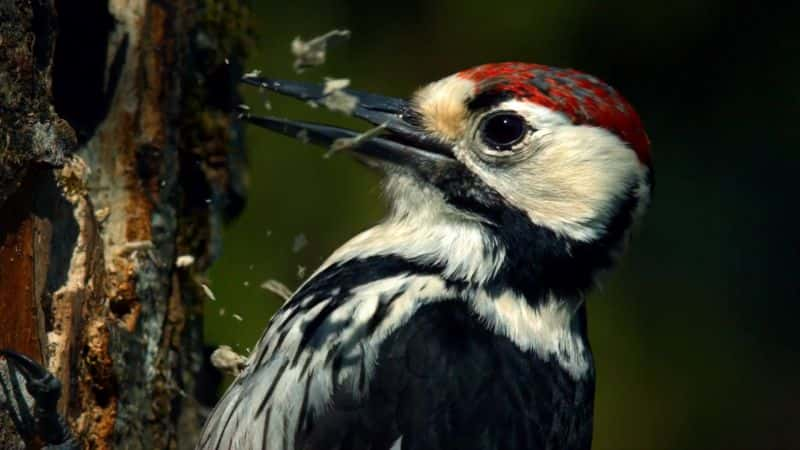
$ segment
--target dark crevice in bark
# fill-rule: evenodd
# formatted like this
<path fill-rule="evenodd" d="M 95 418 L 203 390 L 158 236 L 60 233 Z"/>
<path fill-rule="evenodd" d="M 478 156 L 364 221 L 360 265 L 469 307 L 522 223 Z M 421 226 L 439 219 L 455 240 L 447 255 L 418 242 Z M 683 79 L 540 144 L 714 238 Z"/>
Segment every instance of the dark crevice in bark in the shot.
<path fill-rule="evenodd" d="M 38 70 L 43 71 L 47 69 L 51 61 L 52 41 L 53 33 L 50 32 L 54 27 L 54 19 L 51 13 L 51 6 L 49 0 L 35 0 L 31 2 L 32 14 L 32 19 L 31 26 L 35 37 L 33 53 L 35 64 Z"/>
<path fill-rule="evenodd" d="M 74 128 L 78 137 L 78 143 L 82 145 L 93 135 L 96 128 L 107 114 L 113 93 L 113 85 L 106 85 L 106 74 L 108 45 L 115 23 L 108 10 L 108 3 L 102 0 L 83 0 L 78 8 L 73 2 L 65 0 L 56 0 L 59 33 L 56 42 L 53 63 L 53 102 L 56 112 Z"/>

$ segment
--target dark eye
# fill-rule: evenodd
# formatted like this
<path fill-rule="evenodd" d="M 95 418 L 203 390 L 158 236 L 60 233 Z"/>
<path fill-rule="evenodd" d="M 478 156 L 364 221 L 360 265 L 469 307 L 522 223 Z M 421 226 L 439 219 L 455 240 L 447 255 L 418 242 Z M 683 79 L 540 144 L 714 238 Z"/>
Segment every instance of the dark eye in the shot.
<path fill-rule="evenodd" d="M 487 146 L 496 150 L 508 150 L 523 139 L 527 133 L 529 128 L 524 118 L 517 114 L 512 112 L 498 112 L 490 115 L 484 119 L 480 126 L 480 134 L 481 138 Z"/>

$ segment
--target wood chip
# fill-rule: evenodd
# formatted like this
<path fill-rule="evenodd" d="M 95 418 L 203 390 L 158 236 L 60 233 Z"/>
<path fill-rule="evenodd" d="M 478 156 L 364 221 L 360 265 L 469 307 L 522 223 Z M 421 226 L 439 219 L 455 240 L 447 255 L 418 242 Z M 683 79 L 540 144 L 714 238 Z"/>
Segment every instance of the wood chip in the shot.
<path fill-rule="evenodd" d="M 290 49 L 295 58 L 293 65 L 296 72 L 301 73 L 304 69 L 321 65 L 325 63 L 327 49 L 330 44 L 341 42 L 349 38 L 351 34 L 349 30 L 332 30 L 332 31 L 306 41 L 302 40 L 299 36 L 292 41 Z"/>
<path fill-rule="evenodd" d="M 340 138 L 335 140 L 330 147 L 328 153 L 327 151 L 322 157 L 328 158 L 334 153 L 342 150 L 354 148 L 361 144 L 364 141 L 380 134 L 386 127 L 388 123 L 385 123 L 370 129 L 352 138 Z"/>
<path fill-rule="evenodd" d="M 273 293 L 281 297 L 284 301 L 288 301 L 292 296 L 292 291 L 284 284 L 279 281 L 273 279 L 269 279 L 260 285 L 260 287 Z"/>
<path fill-rule="evenodd" d="M 261 75 L 261 71 L 257 69 L 255 69 L 251 71 L 244 74 L 243 77 L 246 78 L 257 78 Z"/>
<path fill-rule="evenodd" d="M 333 78 L 326 78 L 323 88 L 323 95 L 328 95 L 334 92 L 347 88 L 350 84 L 350 80 L 345 78 L 339 78 L 341 79 Z"/>
<path fill-rule="evenodd" d="M 221 345 L 211 354 L 210 359 L 213 366 L 224 373 L 229 374 L 237 377 L 247 365 L 247 358 L 237 353 L 229 346 Z"/>
<path fill-rule="evenodd" d="M 194 256 L 190 255 L 186 254 L 188 255 L 181 255 L 177 258 L 175 263 L 176 267 L 181 268 L 185 268 L 190 266 L 194 264 L 195 260 Z"/>
<path fill-rule="evenodd" d="M 354 110 L 358 105 L 358 98 L 340 90 L 335 90 L 320 101 L 324 106 L 332 111 L 343 113 L 350 116 Z"/>
<path fill-rule="evenodd" d="M 301 234 L 296 235 L 293 242 L 292 248 L 292 252 L 297 253 L 307 246 L 308 242 L 307 238 L 304 234 L 300 233 Z"/>
<path fill-rule="evenodd" d="M 206 296 L 212 301 L 216 301 L 216 298 L 214 294 L 209 287 L 205 284 L 201 283 L 201 287 L 203 290 Z"/>

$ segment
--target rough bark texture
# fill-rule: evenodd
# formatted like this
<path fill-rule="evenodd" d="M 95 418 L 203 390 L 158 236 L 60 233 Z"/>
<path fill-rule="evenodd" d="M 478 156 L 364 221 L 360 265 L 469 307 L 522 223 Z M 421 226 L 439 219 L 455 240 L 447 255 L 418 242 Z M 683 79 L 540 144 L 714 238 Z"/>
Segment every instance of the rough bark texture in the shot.
<path fill-rule="evenodd" d="M 183 0 L 172 2 L 141 0 L 93 0 L 82 2 L 35 0 L 0 0 L 0 323 L 0 347 L 20 351 L 44 363 L 64 384 L 60 408 L 86 448 L 190 448 L 203 419 L 204 405 L 196 399 L 210 388 L 203 385 L 202 302 L 201 277 L 218 253 L 220 222 L 237 214 L 244 203 L 241 138 L 229 112 L 237 101 L 234 85 L 248 35 L 247 10 L 236 0 Z M 0 448 L 17 448 L 22 442 L 0 411 Z M 195 263 L 185 269 L 174 266 L 178 255 L 193 255 Z"/>

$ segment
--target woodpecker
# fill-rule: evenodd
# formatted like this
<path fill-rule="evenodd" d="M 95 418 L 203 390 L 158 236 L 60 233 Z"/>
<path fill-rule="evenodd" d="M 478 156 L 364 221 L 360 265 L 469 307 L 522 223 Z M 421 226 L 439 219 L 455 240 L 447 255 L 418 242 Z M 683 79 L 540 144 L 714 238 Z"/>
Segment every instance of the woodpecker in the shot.
<path fill-rule="evenodd" d="M 636 111 L 616 90 L 593 76 L 578 71 L 526 63 L 512 62 L 481 65 L 421 87 L 409 101 L 346 89 L 358 102 L 352 115 L 383 127 L 383 134 L 358 140 L 358 132 L 326 125 L 242 113 L 245 121 L 325 147 L 342 138 L 357 138 L 350 152 L 365 163 L 383 170 L 390 211 L 384 221 L 358 235 L 334 252 L 272 317 L 246 365 L 209 416 L 197 448 L 291 450 L 586 449 L 591 446 L 595 373 L 587 333 L 585 298 L 599 272 L 610 267 L 626 243 L 630 229 L 649 201 L 652 179 L 650 144 Z M 306 101 L 321 102 L 327 92 L 319 85 L 247 76 L 244 82 Z"/>

